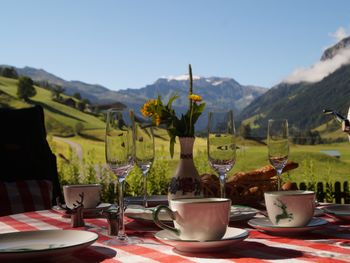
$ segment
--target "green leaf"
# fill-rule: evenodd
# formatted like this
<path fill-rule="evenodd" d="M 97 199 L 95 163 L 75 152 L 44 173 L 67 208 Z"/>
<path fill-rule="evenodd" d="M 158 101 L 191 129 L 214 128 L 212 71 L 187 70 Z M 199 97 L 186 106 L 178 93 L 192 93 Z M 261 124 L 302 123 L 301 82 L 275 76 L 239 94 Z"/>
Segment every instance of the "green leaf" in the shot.
<path fill-rule="evenodd" d="M 178 98 L 180 97 L 176 94 L 173 96 L 171 96 L 167 104 L 167 107 L 170 109 L 172 109 L 172 103 Z"/>
<path fill-rule="evenodd" d="M 176 136 L 171 136 L 170 139 L 170 143 L 169 147 L 171 158 L 173 158 L 174 152 L 174 147 L 176 140 Z"/>

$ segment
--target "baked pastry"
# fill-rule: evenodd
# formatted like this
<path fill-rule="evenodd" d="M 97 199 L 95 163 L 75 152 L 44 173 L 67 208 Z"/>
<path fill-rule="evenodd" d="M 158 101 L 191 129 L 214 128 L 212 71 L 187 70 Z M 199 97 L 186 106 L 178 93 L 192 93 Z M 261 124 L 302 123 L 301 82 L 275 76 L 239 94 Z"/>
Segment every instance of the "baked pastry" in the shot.
<path fill-rule="evenodd" d="M 238 172 L 228 179 L 226 183 L 226 197 L 231 199 L 233 204 L 238 204 L 255 205 L 264 199 L 264 192 L 269 191 L 276 190 L 277 182 L 275 177 L 276 173 L 275 169 L 270 164 L 261 168 L 247 172 Z M 205 174 L 201 176 L 202 187 L 203 193 L 205 197 L 220 197 L 220 185 L 218 176 L 211 174 Z M 298 167 L 298 163 L 289 161 L 283 170 L 285 172 Z"/>

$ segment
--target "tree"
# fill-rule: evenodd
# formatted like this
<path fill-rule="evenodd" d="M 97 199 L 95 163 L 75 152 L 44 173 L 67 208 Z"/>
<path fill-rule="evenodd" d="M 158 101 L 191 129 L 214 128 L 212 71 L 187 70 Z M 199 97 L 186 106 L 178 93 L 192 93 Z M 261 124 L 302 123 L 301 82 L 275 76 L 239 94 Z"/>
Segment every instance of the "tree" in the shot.
<path fill-rule="evenodd" d="M 54 85 L 51 90 L 53 96 L 56 100 L 60 100 L 61 98 L 61 92 L 62 94 L 65 90 L 62 86 L 58 85 Z"/>
<path fill-rule="evenodd" d="M 24 100 L 27 101 L 28 101 L 29 98 L 35 96 L 36 94 L 36 90 L 33 85 L 33 81 L 31 78 L 23 76 L 19 78 L 18 85 L 17 94 L 19 98 Z"/>
<path fill-rule="evenodd" d="M 73 97 L 79 100 L 83 99 L 82 98 L 80 93 L 78 92 L 77 92 L 73 94 Z"/>
<path fill-rule="evenodd" d="M 0 75 L 4 77 L 16 79 L 18 78 L 18 74 L 14 67 L 2 67 L 4 68 L 0 68 Z"/>
<path fill-rule="evenodd" d="M 243 125 L 241 129 L 241 136 L 246 139 L 250 138 L 251 136 L 251 128 L 249 123 L 248 123 L 244 125 Z"/>

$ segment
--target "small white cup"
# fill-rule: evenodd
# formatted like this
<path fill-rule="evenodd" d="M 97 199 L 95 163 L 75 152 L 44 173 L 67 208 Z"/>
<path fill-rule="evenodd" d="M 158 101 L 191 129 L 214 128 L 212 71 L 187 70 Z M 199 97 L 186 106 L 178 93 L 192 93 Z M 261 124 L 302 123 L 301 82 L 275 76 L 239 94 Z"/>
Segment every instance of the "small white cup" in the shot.
<path fill-rule="evenodd" d="M 170 209 L 168 206 L 160 205 L 154 210 L 153 215 L 154 222 L 161 228 L 174 232 L 182 240 L 195 240 L 199 241 L 220 240 L 224 235 L 227 229 L 230 214 L 231 200 L 224 198 L 188 198 L 184 199 L 178 199 L 170 200 Z M 163 209 L 173 220 L 175 228 L 169 226 L 163 223 L 159 218 L 159 214 Z"/>
<path fill-rule="evenodd" d="M 66 205 L 69 208 L 74 208 L 73 203 L 77 204 L 78 203 L 76 202 L 81 200 L 81 198 L 78 194 L 84 193 L 84 197 L 83 202 L 84 208 L 96 208 L 96 206 L 100 203 L 101 197 L 101 190 L 102 188 L 100 184 L 82 184 L 80 185 L 64 185 L 63 188 L 63 192 Z"/>
<path fill-rule="evenodd" d="M 309 223 L 313 216 L 315 207 L 315 194 L 313 191 L 295 190 L 290 191 L 278 191 L 266 192 L 264 193 L 265 201 L 266 206 L 269 219 L 274 225 L 284 227 L 301 227 L 305 226 Z"/>

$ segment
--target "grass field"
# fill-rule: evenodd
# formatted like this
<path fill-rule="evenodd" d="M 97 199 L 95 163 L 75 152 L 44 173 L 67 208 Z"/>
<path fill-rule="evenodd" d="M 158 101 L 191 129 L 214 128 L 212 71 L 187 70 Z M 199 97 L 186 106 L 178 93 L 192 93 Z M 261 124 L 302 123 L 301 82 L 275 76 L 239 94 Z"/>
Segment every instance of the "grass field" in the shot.
<path fill-rule="evenodd" d="M 350 142 L 342 143 L 311 146 L 291 145 L 291 150 L 290 159 L 300 164 L 300 167 L 283 176 L 293 181 L 299 182 L 322 181 L 332 182 L 337 181 L 346 181 L 350 180 Z M 75 136 L 68 139 L 81 145 L 84 156 L 90 156 L 95 164 L 104 164 L 105 160 L 104 145 L 105 123 L 98 118 L 52 100 L 50 91 L 37 87 L 37 95 L 30 99 L 35 103 L 42 105 L 45 111 L 46 125 L 68 126 L 73 129 L 78 122 L 83 123 L 84 129 L 81 136 Z M 256 143 L 252 141 L 245 141 L 240 139 L 237 144 L 239 148 L 237 154 L 237 159 L 236 164 L 230 174 L 240 171 L 247 171 L 261 167 L 268 164 L 267 155 L 267 147 Z M 175 146 L 174 158 L 170 159 L 168 136 L 164 130 L 158 129 L 156 132 L 156 161 L 159 165 L 154 167 L 162 167 L 162 162 L 166 161 L 167 172 L 166 177 L 171 176 L 178 162 L 179 154 L 179 145 L 178 140 Z M 16 108 L 30 107 L 31 105 L 17 99 L 17 80 L 0 77 L 0 105 Z M 194 149 L 194 157 L 196 166 L 200 173 L 214 173 L 211 170 L 207 160 L 206 149 L 206 138 L 196 138 Z M 69 146 L 62 142 L 52 143 L 55 153 L 60 153 L 65 156 L 69 155 Z M 321 150 L 338 150 L 342 156 L 338 159 L 320 153 Z M 330 135 L 336 138 L 340 136 L 346 136 L 340 132 L 336 131 Z M 325 127 L 320 127 L 320 131 L 324 128 Z M 48 132 L 55 133 L 52 130 Z"/>
<path fill-rule="evenodd" d="M 321 181 L 325 182 L 346 181 L 350 180 L 350 143 L 339 143 L 335 144 L 330 144 L 311 146 L 291 145 L 291 150 L 290 159 L 299 164 L 298 168 L 284 175 L 284 178 L 290 180 L 297 182 L 302 182 Z M 267 147 L 249 142 L 241 141 L 238 145 L 236 164 L 230 174 L 240 171 L 247 171 L 259 168 L 268 164 L 267 155 Z M 170 158 L 168 141 L 156 138 L 156 160 L 164 160 L 168 161 L 169 177 L 174 170 L 179 160 L 179 143 L 177 142 L 175 146 L 175 152 L 173 160 Z M 194 149 L 194 157 L 197 168 L 200 173 L 213 173 L 207 161 L 206 152 L 206 138 L 196 138 Z M 104 142 L 87 140 L 81 137 L 74 137 L 70 139 L 82 145 L 84 153 L 90 152 L 94 153 L 96 163 L 105 163 Z M 328 156 L 320 152 L 322 150 L 336 150 L 340 152 L 341 156 L 339 159 Z"/>

